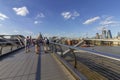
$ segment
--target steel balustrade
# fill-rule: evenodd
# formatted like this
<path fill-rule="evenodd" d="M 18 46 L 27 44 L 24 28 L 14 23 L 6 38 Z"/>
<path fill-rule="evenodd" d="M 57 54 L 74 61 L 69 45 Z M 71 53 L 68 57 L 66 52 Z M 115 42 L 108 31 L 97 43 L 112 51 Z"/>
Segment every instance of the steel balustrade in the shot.
<path fill-rule="evenodd" d="M 16 40 L 12 39 L 14 40 L 10 39 L 7 39 L 0 35 L 1 39 L 2 40 L 4 40 L 0 42 L 0 55 L 2 55 L 15 50 L 21 48 L 25 46 L 23 45 L 21 44 L 24 43 L 22 39 L 21 41 L 18 35 L 18 38 Z M 11 36 L 13 35 L 8 35 Z M 6 36 L 5 34 L 4 36 Z"/>
<path fill-rule="evenodd" d="M 76 54 L 74 52 L 75 49 L 74 49 L 69 46 L 67 46 L 65 45 L 52 42 L 50 42 L 50 50 L 51 48 L 52 52 L 57 53 L 57 51 L 60 51 L 62 53 L 60 54 L 62 58 L 63 56 L 63 51 L 62 46 L 64 46 L 70 49 L 70 52 L 73 54 L 74 58 L 74 62 L 75 60 L 74 64 L 75 62 L 74 68 L 77 68 L 77 61 Z"/>
<path fill-rule="evenodd" d="M 106 78 L 111 79 L 120 79 L 120 58 L 119 54 L 117 57 L 114 53 L 114 56 L 110 55 L 106 54 L 108 53 L 98 52 L 94 50 L 91 50 L 83 48 L 71 46 L 66 45 L 52 42 L 50 42 L 50 49 L 51 49 L 53 53 L 60 53 L 60 56 L 64 57 L 66 55 L 68 56 L 70 53 L 71 52 L 74 58 L 74 68 L 77 68 L 78 62 L 78 61 L 84 64 L 90 68 L 91 69 L 96 71 L 104 76 L 106 76 Z M 69 53 L 64 55 L 63 52 L 64 51 L 66 50 L 67 47 L 67 50 L 70 49 L 70 52 Z"/>

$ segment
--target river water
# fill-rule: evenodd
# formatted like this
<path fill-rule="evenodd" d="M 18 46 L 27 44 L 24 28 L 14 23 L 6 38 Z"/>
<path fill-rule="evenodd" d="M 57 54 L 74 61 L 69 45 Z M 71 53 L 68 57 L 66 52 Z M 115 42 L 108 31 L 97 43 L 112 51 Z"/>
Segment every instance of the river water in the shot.
<path fill-rule="evenodd" d="M 101 52 L 109 53 L 116 54 L 120 55 L 120 46 L 97 46 L 93 47 L 87 47 L 87 49 L 91 49 L 96 51 Z"/>

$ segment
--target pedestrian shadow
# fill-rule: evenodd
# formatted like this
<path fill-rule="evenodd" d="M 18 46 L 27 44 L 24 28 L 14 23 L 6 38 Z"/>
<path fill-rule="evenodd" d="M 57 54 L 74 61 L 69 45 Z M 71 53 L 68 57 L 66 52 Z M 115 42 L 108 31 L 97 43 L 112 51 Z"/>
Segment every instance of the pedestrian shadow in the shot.
<path fill-rule="evenodd" d="M 36 80 L 41 80 L 41 54 L 40 52 L 38 58 L 37 71 L 36 76 Z"/>
<path fill-rule="evenodd" d="M 39 55 L 38 58 L 37 71 L 36 76 L 36 80 L 41 80 L 41 59 L 43 51 L 43 49 L 44 48 L 40 47 L 40 53 L 37 55 Z"/>

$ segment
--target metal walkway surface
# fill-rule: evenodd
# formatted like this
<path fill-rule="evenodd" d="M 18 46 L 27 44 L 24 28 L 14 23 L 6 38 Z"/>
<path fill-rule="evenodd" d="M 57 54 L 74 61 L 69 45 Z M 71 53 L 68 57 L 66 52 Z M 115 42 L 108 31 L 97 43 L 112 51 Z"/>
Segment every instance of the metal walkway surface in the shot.
<path fill-rule="evenodd" d="M 0 80 L 74 80 L 74 79 L 70 74 L 63 66 L 58 60 L 53 57 L 51 53 L 44 53 L 43 47 L 40 54 L 41 55 L 35 54 L 34 49 L 34 47 L 32 47 L 30 52 L 26 54 L 24 50 L 21 50 L 15 53 L 9 55 L 4 58 L 0 59 Z"/>

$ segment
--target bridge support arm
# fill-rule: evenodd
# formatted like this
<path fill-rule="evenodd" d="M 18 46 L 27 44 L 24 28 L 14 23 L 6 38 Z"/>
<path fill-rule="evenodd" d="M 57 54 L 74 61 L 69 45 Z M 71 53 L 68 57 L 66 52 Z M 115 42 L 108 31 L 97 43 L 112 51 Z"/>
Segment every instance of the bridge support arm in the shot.
<path fill-rule="evenodd" d="M 70 49 L 70 50 L 72 53 L 74 57 L 74 62 L 75 60 L 74 64 L 74 68 L 77 68 L 77 59 L 76 54 L 75 54 L 73 49 Z"/>

